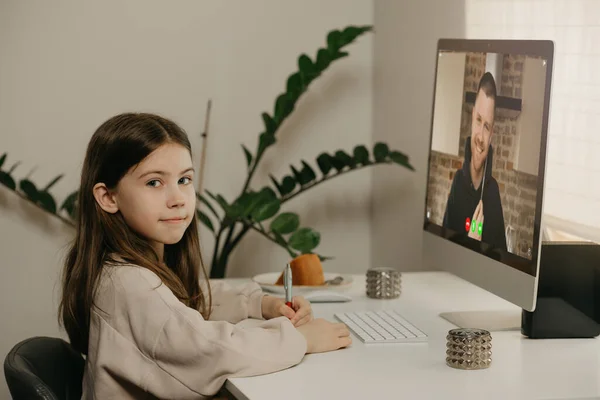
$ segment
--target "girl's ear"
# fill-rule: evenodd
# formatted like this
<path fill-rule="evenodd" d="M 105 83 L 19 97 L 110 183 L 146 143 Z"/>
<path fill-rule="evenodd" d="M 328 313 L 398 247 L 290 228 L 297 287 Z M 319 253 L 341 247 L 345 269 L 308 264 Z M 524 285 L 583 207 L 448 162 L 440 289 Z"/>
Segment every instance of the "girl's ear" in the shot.
<path fill-rule="evenodd" d="M 93 188 L 93 194 L 96 201 L 103 210 L 109 213 L 113 214 L 118 211 L 118 207 L 116 198 L 114 194 L 110 192 L 104 183 L 97 183 Z"/>

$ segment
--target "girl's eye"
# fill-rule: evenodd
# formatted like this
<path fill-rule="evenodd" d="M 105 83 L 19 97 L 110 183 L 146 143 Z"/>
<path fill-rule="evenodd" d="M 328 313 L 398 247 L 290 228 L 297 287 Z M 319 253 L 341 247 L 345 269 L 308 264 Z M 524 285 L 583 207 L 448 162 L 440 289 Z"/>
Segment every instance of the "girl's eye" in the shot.
<path fill-rule="evenodd" d="M 158 180 L 152 180 L 147 183 L 147 186 L 154 187 L 158 187 L 160 185 L 160 181 Z"/>
<path fill-rule="evenodd" d="M 179 183 L 186 185 L 190 183 L 191 183 L 191 178 L 187 177 L 182 177 L 179 181 Z"/>

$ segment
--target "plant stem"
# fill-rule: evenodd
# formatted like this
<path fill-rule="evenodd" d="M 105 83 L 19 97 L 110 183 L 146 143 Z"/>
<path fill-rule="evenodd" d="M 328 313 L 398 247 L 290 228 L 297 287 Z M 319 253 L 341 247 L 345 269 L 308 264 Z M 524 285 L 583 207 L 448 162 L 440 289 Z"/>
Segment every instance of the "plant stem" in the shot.
<path fill-rule="evenodd" d="M 226 237 L 225 241 L 223 245 L 223 249 L 221 253 L 221 258 L 225 252 L 226 249 L 231 249 L 231 239 L 234 233 L 236 222 L 234 222 L 230 227 L 229 231 Z M 227 250 L 230 251 L 232 250 Z"/>
<path fill-rule="evenodd" d="M 226 241 L 223 245 L 220 253 L 218 250 L 218 245 L 215 245 L 215 249 L 213 253 L 213 257 L 210 274 L 211 278 L 223 278 L 228 261 L 230 255 L 233 250 L 247 231 L 249 230 L 249 226 L 245 224 L 242 230 L 235 239 L 231 242 Z M 230 238 L 234 229 L 235 225 L 231 225 L 229 238 Z M 220 241 L 222 231 L 219 235 L 218 241 Z"/>
<path fill-rule="evenodd" d="M 224 278 L 226 268 L 228 261 L 229 253 L 225 254 L 224 254 L 218 259 L 217 264 L 214 265 L 210 272 L 210 279 L 220 279 Z"/>
<path fill-rule="evenodd" d="M 57 213 L 53 213 L 40 206 L 40 205 L 34 202 L 26 196 L 17 190 L 12 191 L 15 193 L 23 199 L 31 203 L 42 210 L 55 217 L 61 220 L 65 223 L 72 227 L 75 227 L 75 223 L 73 221 L 66 218 Z"/>
<path fill-rule="evenodd" d="M 261 230 L 255 226 L 250 222 L 247 223 L 249 224 L 245 226 L 259 233 L 263 236 L 268 239 L 272 242 L 284 248 L 291 255 L 289 256 L 295 257 L 296 255 L 286 246 L 285 246 L 270 236 L 268 234 L 261 226 Z"/>
<path fill-rule="evenodd" d="M 283 247 L 280 243 L 275 240 L 275 239 L 268 235 L 268 233 L 263 230 L 258 228 L 255 226 L 249 223 L 249 227 L 274 243 L 275 243 Z"/>
<path fill-rule="evenodd" d="M 256 166 L 260 160 L 260 158 L 257 158 L 252 165 L 247 177 L 240 195 L 246 192 L 250 183 L 252 177 L 255 171 L 256 167 Z M 262 153 L 261 156 L 262 158 Z"/>
<path fill-rule="evenodd" d="M 251 226 L 252 225 L 248 224 L 243 226 L 245 227 L 240 232 L 233 240 L 230 245 L 232 251 L 239 242 L 248 231 L 251 227 Z"/>
<path fill-rule="evenodd" d="M 211 263 L 211 274 L 212 276 L 214 270 L 215 270 L 217 262 L 220 257 L 219 256 L 219 248 L 221 237 L 222 234 L 224 230 L 223 225 L 221 225 L 221 229 L 220 227 L 218 234 L 216 236 L 215 247 L 214 245 L 213 255 Z"/>

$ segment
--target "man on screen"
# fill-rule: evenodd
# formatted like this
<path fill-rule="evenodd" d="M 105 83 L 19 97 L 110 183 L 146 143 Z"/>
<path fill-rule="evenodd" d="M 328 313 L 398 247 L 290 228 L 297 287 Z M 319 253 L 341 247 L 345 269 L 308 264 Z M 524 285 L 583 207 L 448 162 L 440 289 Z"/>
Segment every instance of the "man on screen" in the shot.
<path fill-rule="evenodd" d="M 471 238 L 485 242 L 497 248 L 507 250 L 503 213 L 498 184 L 492 175 L 493 157 L 493 151 L 491 141 L 493 134 L 495 114 L 496 88 L 494 77 L 487 71 L 480 80 L 472 113 L 471 135 L 467 140 L 465 146 L 465 158 L 461 169 L 457 170 L 453 180 L 447 203 L 443 221 L 443 226 L 458 232 L 465 232 Z"/>

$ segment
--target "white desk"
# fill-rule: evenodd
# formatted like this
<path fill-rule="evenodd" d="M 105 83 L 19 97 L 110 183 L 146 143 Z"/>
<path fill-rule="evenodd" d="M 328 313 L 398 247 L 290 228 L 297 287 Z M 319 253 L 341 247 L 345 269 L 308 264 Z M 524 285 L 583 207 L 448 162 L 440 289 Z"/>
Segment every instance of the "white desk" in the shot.
<path fill-rule="evenodd" d="M 402 294 L 398 300 L 376 300 L 365 297 L 364 276 L 355 276 L 354 286 L 350 292 L 355 300 L 345 303 L 313 304 L 314 316 L 336 321 L 332 315 L 338 311 L 396 309 L 412 322 L 421 327 L 429 334 L 429 343 L 364 345 L 354 334 L 352 347 L 332 352 L 306 355 L 300 364 L 286 370 L 266 375 L 248 378 L 234 378 L 227 381 L 225 387 L 239 399 L 283 399 L 287 400 L 324 399 L 472 399 L 600 399 L 600 339 L 533 340 L 525 338 L 518 331 L 492 332 L 492 364 L 489 369 L 469 371 L 450 368 L 445 363 L 446 333 L 455 326 L 438 316 L 439 312 L 493 309 L 497 310 L 516 309 L 513 305 L 452 275 L 441 272 L 402 273 Z"/>

